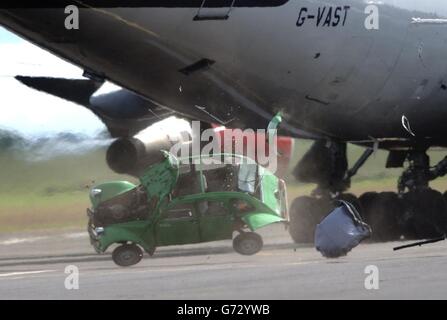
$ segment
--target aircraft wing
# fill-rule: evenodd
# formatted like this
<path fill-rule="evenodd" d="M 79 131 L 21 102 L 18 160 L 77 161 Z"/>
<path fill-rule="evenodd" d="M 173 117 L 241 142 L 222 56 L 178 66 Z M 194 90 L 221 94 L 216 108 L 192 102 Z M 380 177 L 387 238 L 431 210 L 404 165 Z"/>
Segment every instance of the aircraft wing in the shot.
<path fill-rule="evenodd" d="M 176 114 L 177 113 L 167 108 L 154 103 L 132 92 L 125 89 L 118 90 L 105 94 L 94 95 L 103 84 L 102 82 L 88 79 L 72 79 L 41 77 L 16 76 L 16 79 L 30 88 L 50 94 L 85 107 L 90 110 L 102 120 L 108 129 L 112 137 L 123 137 L 132 136 L 154 123 Z"/>

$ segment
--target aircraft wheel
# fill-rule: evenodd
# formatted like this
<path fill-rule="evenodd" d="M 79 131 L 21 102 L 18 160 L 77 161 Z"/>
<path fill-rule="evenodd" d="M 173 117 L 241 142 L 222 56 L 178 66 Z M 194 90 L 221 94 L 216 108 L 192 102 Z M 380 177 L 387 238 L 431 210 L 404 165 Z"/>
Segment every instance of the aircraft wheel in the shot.
<path fill-rule="evenodd" d="M 447 191 L 443 194 L 445 201 L 447 201 Z"/>
<path fill-rule="evenodd" d="M 314 238 L 315 228 L 327 214 L 329 214 L 334 207 L 330 200 L 322 199 L 318 199 L 310 197 L 299 197 L 294 200 L 290 209 L 290 214 L 289 233 L 295 243 L 314 243 Z"/>
<path fill-rule="evenodd" d="M 406 230 L 405 237 L 413 239 L 426 239 L 438 237 L 444 235 L 447 231 L 447 203 L 443 195 L 438 191 L 430 189 L 410 192 L 404 195 L 406 208 L 405 209 L 405 226 Z"/>
<path fill-rule="evenodd" d="M 403 203 L 396 193 L 390 192 L 384 192 L 380 193 L 366 193 L 360 197 L 363 208 L 363 216 L 365 220 L 371 227 L 373 231 L 371 239 L 374 241 L 391 241 L 398 240 L 403 232 L 399 224 L 400 219 L 404 212 L 404 208 Z"/>
<path fill-rule="evenodd" d="M 361 214 L 363 219 L 367 222 L 371 221 L 370 220 L 371 211 L 370 208 L 379 194 L 378 192 L 366 192 L 359 197 L 359 201 L 361 204 L 363 211 Z"/>
<path fill-rule="evenodd" d="M 143 253 L 139 246 L 132 244 L 125 244 L 115 248 L 112 254 L 113 261 L 118 265 L 122 267 L 126 267 L 134 265 L 140 262 L 143 256 Z"/>
<path fill-rule="evenodd" d="M 242 255 L 253 255 L 257 253 L 262 249 L 263 245 L 263 241 L 260 235 L 256 233 L 252 232 L 245 232 L 236 236 L 233 241 L 233 247 L 236 252 Z"/>
<path fill-rule="evenodd" d="M 338 198 L 336 199 L 341 200 L 348 202 L 354 206 L 360 214 L 361 214 L 363 210 L 362 205 L 358 197 L 351 193 L 343 193 L 345 194 L 340 194 Z"/>

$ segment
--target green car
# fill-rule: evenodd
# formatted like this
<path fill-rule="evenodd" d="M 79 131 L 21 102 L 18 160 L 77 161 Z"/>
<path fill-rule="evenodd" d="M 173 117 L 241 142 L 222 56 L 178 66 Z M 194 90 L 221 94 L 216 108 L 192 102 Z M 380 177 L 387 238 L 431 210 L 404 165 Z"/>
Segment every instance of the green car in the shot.
<path fill-rule="evenodd" d="M 157 247 L 190 244 L 230 239 L 237 233 L 233 240 L 234 251 L 244 255 L 253 255 L 260 251 L 263 245 L 262 238 L 254 231 L 270 224 L 288 221 L 288 215 L 285 183 L 267 170 L 242 156 L 222 154 L 211 157 L 192 157 L 184 159 L 179 159 L 164 151 L 165 160 L 148 168 L 140 178 L 141 184 L 137 186 L 129 182 L 121 181 L 105 183 L 91 188 L 90 195 L 92 206 L 88 211 L 89 220 L 88 229 L 92 245 L 98 253 L 103 253 L 113 244 L 121 244 L 113 250 L 113 261 L 120 266 L 129 266 L 138 263 L 142 259 L 144 249 L 149 255 L 153 255 Z M 219 161 L 210 162 L 218 157 Z"/>

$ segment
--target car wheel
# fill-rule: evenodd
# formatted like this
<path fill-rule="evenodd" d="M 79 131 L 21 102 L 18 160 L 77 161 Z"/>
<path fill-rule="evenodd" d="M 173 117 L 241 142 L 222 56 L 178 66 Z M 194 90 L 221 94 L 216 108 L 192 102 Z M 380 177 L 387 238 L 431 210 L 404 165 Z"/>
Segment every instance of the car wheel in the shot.
<path fill-rule="evenodd" d="M 112 254 L 113 261 L 119 266 L 126 267 L 134 265 L 140 262 L 143 256 L 143 252 L 137 245 L 133 244 L 125 244 L 115 248 Z"/>
<path fill-rule="evenodd" d="M 236 252 L 242 255 L 253 255 L 257 253 L 262 249 L 263 245 L 263 241 L 260 235 L 252 232 L 244 232 L 235 237 L 233 241 L 233 247 Z"/>

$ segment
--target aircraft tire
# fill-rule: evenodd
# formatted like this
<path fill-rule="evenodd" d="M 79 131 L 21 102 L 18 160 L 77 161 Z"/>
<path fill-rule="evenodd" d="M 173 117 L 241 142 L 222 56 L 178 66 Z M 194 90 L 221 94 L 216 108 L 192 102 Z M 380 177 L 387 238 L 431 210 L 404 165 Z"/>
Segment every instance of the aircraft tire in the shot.
<path fill-rule="evenodd" d="M 363 209 L 363 217 L 367 223 L 371 226 L 373 232 L 372 235 L 371 240 L 380 242 L 389 241 L 394 241 L 399 239 L 402 233 L 399 221 L 404 212 L 404 208 L 403 203 L 396 193 L 390 192 L 374 193 L 376 192 L 370 192 L 362 195 L 360 199 Z"/>
<path fill-rule="evenodd" d="M 348 202 L 354 206 L 360 214 L 361 214 L 363 210 L 362 205 L 358 197 L 351 193 L 344 193 L 339 195 L 338 200 L 342 200 Z"/>
<path fill-rule="evenodd" d="M 312 198 L 312 197 L 305 196 L 296 198 L 293 202 L 290 209 L 290 213 L 289 234 L 295 243 L 313 243 L 315 230 L 316 227 L 326 215 L 330 213 L 334 206 L 329 200 Z"/>
<path fill-rule="evenodd" d="M 430 189 L 410 192 L 404 195 L 405 205 L 405 237 L 409 239 L 427 239 L 439 237 L 447 233 L 447 203 L 444 196 L 438 191 Z"/>
<path fill-rule="evenodd" d="M 372 211 L 370 208 L 378 196 L 380 194 L 377 192 L 366 192 L 359 197 L 359 202 L 361 203 L 362 209 L 361 215 L 363 219 L 367 222 L 369 222 L 371 218 L 370 214 L 371 216 Z"/>

